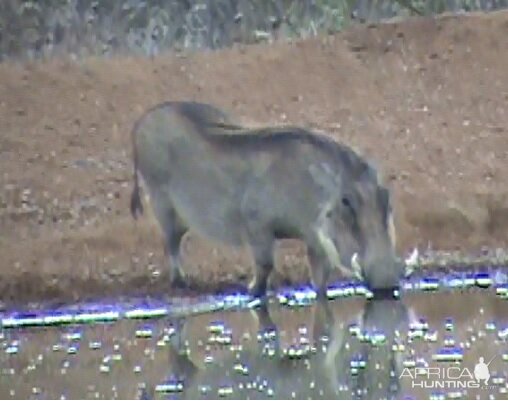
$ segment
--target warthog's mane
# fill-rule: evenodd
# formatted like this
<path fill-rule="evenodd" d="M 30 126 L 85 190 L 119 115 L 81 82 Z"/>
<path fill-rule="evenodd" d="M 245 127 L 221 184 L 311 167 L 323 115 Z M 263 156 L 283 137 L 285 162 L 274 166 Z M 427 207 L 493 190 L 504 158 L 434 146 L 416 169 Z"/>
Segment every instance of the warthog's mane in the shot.
<path fill-rule="evenodd" d="M 345 168 L 354 173 L 353 175 L 360 178 L 372 179 L 374 182 L 378 182 L 378 174 L 374 166 L 363 158 L 352 148 L 345 144 L 340 143 L 328 136 L 323 134 L 319 134 L 297 126 L 287 126 L 248 128 L 226 123 L 206 124 L 217 128 L 223 128 L 223 132 L 219 133 L 214 133 L 212 137 L 225 142 L 236 143 L 241 146 L 260 148 L 265 146 L 269 147 L 277 144 L 284 145 L 291 143 L 307 144 L 325 154 L 335 161 L 340 163 Z"/>

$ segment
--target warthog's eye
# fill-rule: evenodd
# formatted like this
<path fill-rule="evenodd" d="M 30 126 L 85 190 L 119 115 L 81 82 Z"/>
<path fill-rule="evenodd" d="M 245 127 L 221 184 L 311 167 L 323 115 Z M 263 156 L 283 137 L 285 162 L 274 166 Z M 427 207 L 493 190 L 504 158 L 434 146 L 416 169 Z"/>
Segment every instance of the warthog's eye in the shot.
<path fill-rule="evenodd" d="M 348 215 L 355 220 L 356 218 L 356 211 L 353 202 L 350 197 L 343 197 L 341 201 L 342 201 L 342 204 L 347 215 Z"/>

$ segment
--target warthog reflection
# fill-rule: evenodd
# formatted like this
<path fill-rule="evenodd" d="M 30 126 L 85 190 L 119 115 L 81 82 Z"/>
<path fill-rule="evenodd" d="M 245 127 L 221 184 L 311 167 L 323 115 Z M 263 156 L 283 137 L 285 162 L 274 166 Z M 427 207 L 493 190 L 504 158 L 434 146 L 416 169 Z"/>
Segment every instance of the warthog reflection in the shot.
<path fill-rule="evenodd" d="M 408 332 L 409 313 L 401 299 L 369 300 L 363 305 L 356 305 L 357 313 L 345 316 L 344 311 L 333 311 L 331 303 L 320 302 L 315 305 L 294 310 L 281 307 L 262 308 L 227 317 L 222 321 L 208 325 L 208 331 L 202 330 L 205 317 L 183 321 L 170 350 L 169 367 L 165 381 L 182 386 L 172 396 L 189 399 L 217 398 L 228 395 L 235 398 L 265 398 L 269 397 L 290 399 L 325 398 L 371 398 L 376 399 L 397 397 L 400 391 L 399 377 L 402 370 L 403 353 L 393 346 L 406 340 L 398 335 Z M 229 331 L 230 324 L 245 329 L 236 333 Z M 150 390 L 144 395 L 153 395 Z"/>

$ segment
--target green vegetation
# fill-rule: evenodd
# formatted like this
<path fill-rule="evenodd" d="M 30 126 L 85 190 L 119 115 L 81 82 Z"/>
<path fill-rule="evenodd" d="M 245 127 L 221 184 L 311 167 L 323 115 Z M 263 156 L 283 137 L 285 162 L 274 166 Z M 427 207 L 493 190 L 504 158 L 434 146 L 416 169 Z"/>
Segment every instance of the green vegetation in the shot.
<path fill-rule="evenodd" d="M 107 55 L 119 53 L 154 55 L 162 51 L 187 49 L 218 48 L 238 43 L 249 43 L 272 40 L 276 38 L 294 38 L 307 37 L 320 33 L 338 31 L 353 21 L 375 21 L 396 16 L 430 15 L 447 11 L 453 12 L 479 10 L 491 10 L 508 7 L 508 0 L 399 0 L 395 1 L 379 0 L 123 0 L 1 0 L 0 5 L 0 60 L 15 58 L 36 58 L 67 54 L 77 57 L 88 55 Z"/>

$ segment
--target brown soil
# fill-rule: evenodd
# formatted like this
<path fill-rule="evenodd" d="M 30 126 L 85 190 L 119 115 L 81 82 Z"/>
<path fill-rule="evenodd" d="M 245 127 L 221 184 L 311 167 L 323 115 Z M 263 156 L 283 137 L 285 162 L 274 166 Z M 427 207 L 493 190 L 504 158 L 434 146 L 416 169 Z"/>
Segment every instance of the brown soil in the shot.
<path fill-rule="evenodd" d="M 210 102 L 226 109 L 248 124 L 298 124 L 320 130 L 350 144 L 374 160 L 387 179 L 394 195 L 399 252 L 404 253 L 414 246 L 475 251 L 485 247 L 503 247 L 508 239 L 508 67 L 508 11 L 485 14 L 414 19 L 377 25 L 357 25 L 341 34 L 296 42 L 253 46 L 152 59 L 130 58 L 94 59 L 0 64 L 0 250 L 1 260 L 0 297 L 5 303 L 50 300 L 68 301 L 82 298 L 139 294 L 160 294 L 169 291 L 160 233 L 150 214 L 135 223 L 128 212 L 131 172 L 129 133 L 135 119 L 148 107 L 167 99 L 191 99 Z M 233 251 L 190 235 L 184 243 L 186 268 L 195 282 L 208 289 L 249 277 L 251 261 L 247 252 Z M 275 282 L 306 280 L 308 275 L 302 246 L 292 241 L 282 243 Z"/>

